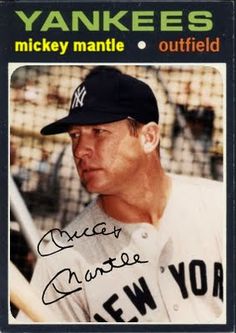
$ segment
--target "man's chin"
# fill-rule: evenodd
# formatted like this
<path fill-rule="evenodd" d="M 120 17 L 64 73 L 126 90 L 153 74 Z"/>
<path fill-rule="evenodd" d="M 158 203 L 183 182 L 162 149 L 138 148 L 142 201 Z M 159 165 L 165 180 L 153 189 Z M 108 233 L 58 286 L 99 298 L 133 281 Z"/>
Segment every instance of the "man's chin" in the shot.
<path fill-rule="evenodd" d="M 101 192 L 101 187 L 97 186 L 97 185 L 92 183 L 88 181 L 85 181 L 85 180 L 81 182 L 84 187 L 87 191 L 88 192 L 92 194 L 93 193 L 99 193 L 97 194 L 101 193 L 100 190 Z"/>
<path fill-rule="evenodd" d="M 109 190 L 107 186 L 100 184 L 94 184 L 89 182 L 87 183 L 82 183 L 85 188 L 86 189 L 88 193 L 95 194 L 107 195 L 111 194 L 112 191 L 113 194 L 113 191 Z"/>

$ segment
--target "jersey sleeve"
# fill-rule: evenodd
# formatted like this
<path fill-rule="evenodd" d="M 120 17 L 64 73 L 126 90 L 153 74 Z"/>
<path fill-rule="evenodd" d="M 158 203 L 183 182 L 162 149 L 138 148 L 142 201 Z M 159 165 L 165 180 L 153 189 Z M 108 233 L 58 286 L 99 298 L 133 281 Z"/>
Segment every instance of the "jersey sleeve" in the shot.
<path fill-rule="evenodd" d="M 225 256 L 224 250 L 225 248 L 226 222 L 226 198 L 223 183 L 221 182 L 212 181 L 210 182 L 206 182 L 205 186 L 201 187 L 201 196 L 203 201 L 204 201 L 206 216 L 208 216 L 208 221 L 211 231 L 215 235 L 219 251 L 221 253 L 222 261 Z"/>

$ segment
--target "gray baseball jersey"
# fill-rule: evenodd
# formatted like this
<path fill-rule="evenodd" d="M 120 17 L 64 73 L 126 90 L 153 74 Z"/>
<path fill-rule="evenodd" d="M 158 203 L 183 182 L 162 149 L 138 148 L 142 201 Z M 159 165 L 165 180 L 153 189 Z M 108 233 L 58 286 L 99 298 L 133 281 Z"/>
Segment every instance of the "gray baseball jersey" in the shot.
<path fill-rule="evenodd" d="M 106 215 L 95 199 L 64 231 L 52 230 L 45 236 L 51 240 L 45 248 L 41 242 L 38 247 L 41 257 L 38 261 L 33 275 L 32 284 L 37 289 L 42 302 L 56 314 L 59 322 L 131 322 L 176 323 L 215 323 L 222 317 L 224 306 L 224 239 L 225 225 L 223 191 L 222 183 L 207 180 L 177 176 L 171 176 L 173 180 L 172 192 L 160 222 L 157 226 L 144 222 L 136 223 L 123 223 Z M 17 319 L 26 320 L 22 313 Z"/>

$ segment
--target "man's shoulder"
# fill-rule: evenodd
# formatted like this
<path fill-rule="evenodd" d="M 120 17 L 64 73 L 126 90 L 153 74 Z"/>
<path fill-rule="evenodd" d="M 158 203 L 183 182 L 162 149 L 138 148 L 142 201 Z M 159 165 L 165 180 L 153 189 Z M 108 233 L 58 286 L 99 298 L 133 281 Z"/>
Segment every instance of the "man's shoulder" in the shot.
<path fill-rule="evenodd" d="M 225 204 L 224 187 L 222 182 L 194 177 L 190 177 L 175 175 L 171 175 L 173 183 L 172 188 L 172 203 L 171 207 L 179 218 L 176 227 L 181 229 L 180 224 L 184 230 L 189 230 L 190 234 L 195 230 L 196 233 L 201 230 L 206 232 L 206 237 L 215 230 L 220 235 L 222 235 L 222 227 L 224 224 Z"/>
<path fill-rule="evenodd" d="M 174 186 L 182 187 L 188 189 L 196 190 L 197 191 L 218 192 L 218 193 L 223 191 L 223 182 L 204 178 L 187 176 L 183 175 L 179 175 L 171 174 L 170 176 L 173 182 Z"/>
<path fill-rule="evenodd" d="M 201 208 L 203 207 L 205 211 L 212 211 L 213 209 L 217 211 L 221 211 L 224 207 L 224 187 L 223 182 L 216 181 L 208 179 L 175 175 L 171 175 L 172 181 L 172 186 L 174 194 L 175 199 L 180 205 L 183 204 L 186 210 L 189 205 L 189 209 L 193 206 Z"/>
<path fill-rule="evenodd" d="M 87 227 L 89 224 L 90 226 L 96 223 L 94 222 L 102 217 L 100 217 L 100 212 L 98 209 L 97 205 L 97 201 L 95 198 L 89 205 L 84 208 L 82 212 L 77 215 L 66 227 L 65 230 L 68 231 L 74 229 L 78 230 L 79 227 L 79 229 Z"/>

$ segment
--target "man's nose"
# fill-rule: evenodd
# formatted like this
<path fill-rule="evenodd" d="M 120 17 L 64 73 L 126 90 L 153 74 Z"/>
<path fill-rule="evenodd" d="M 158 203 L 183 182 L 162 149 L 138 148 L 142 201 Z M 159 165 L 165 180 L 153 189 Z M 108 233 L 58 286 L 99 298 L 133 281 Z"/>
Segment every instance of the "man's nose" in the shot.
<path fill-rule="evenodd" d="M 93 151 L 93 144 L 91 139 L 86 136 L 82 135 L 81 135 L 79 139 L 75 144 L 73 147 L 73 153 L 74 157 L 78 159 L 82 159 L 85 157 L 92 157 Z"/>

